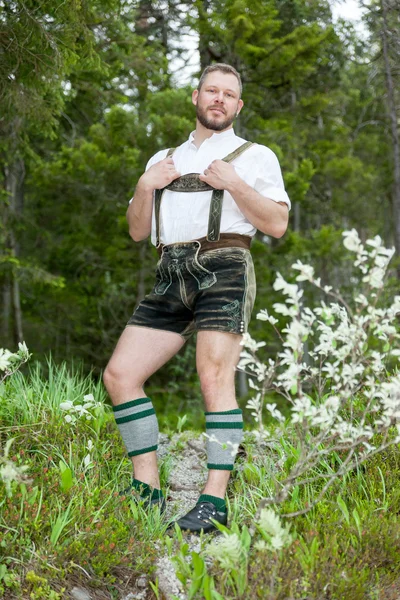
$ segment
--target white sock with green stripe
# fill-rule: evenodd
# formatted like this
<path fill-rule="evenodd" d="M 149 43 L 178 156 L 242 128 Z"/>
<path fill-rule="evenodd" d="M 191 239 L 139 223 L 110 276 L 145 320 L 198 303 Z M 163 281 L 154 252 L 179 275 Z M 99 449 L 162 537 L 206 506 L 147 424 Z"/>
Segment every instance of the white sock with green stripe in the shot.
<path fill-rule="evenodd" d="M 243 436 L 243 417 L 241 409 L 233 409 L 228 411 L 218 412 L 206 412 L 206 426 L 207 442 L 206 446 L 208 463 L 207 469 L 232 470 L 237 451 L 238 446 L 242 440 Z"/>
<path fill-rule="evenodd" d="M 154 408 L 149 398 L 140 398 L 117 405 L 113 407 L 114 416 L 126 448 L 129 457 L 135 456 L 157 450 L 159 430 Z"/>

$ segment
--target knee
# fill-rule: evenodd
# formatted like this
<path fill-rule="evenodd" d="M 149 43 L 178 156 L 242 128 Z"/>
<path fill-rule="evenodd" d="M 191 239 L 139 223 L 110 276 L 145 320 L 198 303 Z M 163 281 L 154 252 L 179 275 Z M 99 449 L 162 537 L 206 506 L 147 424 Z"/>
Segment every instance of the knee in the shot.
<path fill-rule="evenodd" d="M 103 382 L 106 388 L 109 393 L 113 390 L 118 380 L 116 369 L 114 369 L 111 363 L 109 363 L 106 368 L 103 374 Z"/>
<path fill-rule="evenodd" d="M 221 363 L 216 361 L 211 364 L 209 364 L 198 370 L 198 372 L 202 394 L 206 398 L 213 395 L 217 392 L 221 392 L 221 389 L 226 390 L 226 389 L 234 378 L 234 372 L 232 368 L 232 373 L 228 373 Z"/>
<path fill-rule="evenodd" d="M 105 370 L 103 374 L 103 382 L 112 400 L 119 391 L 125 388 L 127 384 L 127 370 L 122 368 L 117 364 L 111 361 L 110 361 Z"/>

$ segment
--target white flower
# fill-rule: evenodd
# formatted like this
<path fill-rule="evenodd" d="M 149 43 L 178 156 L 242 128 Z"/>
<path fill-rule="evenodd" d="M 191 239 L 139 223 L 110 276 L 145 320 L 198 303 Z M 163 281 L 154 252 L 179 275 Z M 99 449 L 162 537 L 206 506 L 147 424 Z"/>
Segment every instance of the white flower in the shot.
<path fill-rule="evenodd" d="M 94 402 L 94 398 L 93 394 L 86 394 L 88 395 L 84 395 L 84 402 Z"/>
<path fill-rule="evenodd" d="M 29 351 L 27 347 L 25 342 L 19 342 L 18 345 L 18 351 L 21 356 L 21 358 L 29 358 Z"/>
<path fill-rule="evenodd" d="M 357 231 L 353 228 L 352 230 L 348 231 L 344 231 L 342 234 L 344 238 L 343 244 L 348 250 L 359 253 L 362 251 L 363 247 Z"/>
<path fill-rule="evenodd" d="M 19 466 L 15 465 L 12 461 L 8 460 L 8 454 L 9 448 L 13 440 L 8 440 L 4 453 L 4 457 L 1 457 L 2 464 L 0 468 L 0 480 L 2 480 L 6 488 L 7 493 L 10 497 L 12 490 L 11 485 L 14 481 L 18 483 L 29 483 L 32 481 L 28 479 L 24 472 L 28 470 L 28 466 Z"/>
<path fill-rule="evenodd" d="M 279 322 L 278 321 L 278 320 L 272 316 L 267 313 L 269 312 L 265 309 L 262 309 L 256 316 L 256 317 L 258 320 L 267 321 L 271 324 L 274 325 Z"/>
<path fill-rule="evenodd" d="M 246 408 L 255 412 L 256 414 L 260 410 L 261 404 L 261 394 L 259 393 L 253 398 L 249 399 L 246 405 Z"/>
<path fill-rule="evenodd" d="M 283 346 L 290 348 L 294 351 L 301 351 L 302 349 L 303 343 L 309 334 L 310 328 L 306 326 L 301 322 L 297 320 L 293 320 L 287 327 L 283 329 L 283 333 L 286 333 L 286 339 Z"/>
<path fill-rule="evenodd" d="M 373 239 L 369 239 L 366 241 L 366 245 L 379 249 L 382 245 L 382 238 L 378 235 L 376 235 Z"/>
<path fill-rule="evenodd" d="M 265 540 L 258 540 L 254 545 L 254 547 L 256 550 L 263 551 L 270 549 Z"/>
<path fill-rule="evenodd" d="M 9 368 L 11 361 L 10 359 L 15 356 L 9 351 L 10 350 L 0 348 L 0 370 L 5 371 Z"/>
<path fill-rule="evenodd" d="M 284 316 L 287 316 L 292 317 L 296 316 L 298 311 L 296 306 L 287 306 L 286 304 L 280 303 L 275 303 L 274 302 L 273 307 L 276 313 L 281 314 Z"/>
<path fill-rule="evenodd" d="M 248 383 L 248 384 L 251 389 L 258 390 L 260 389 L 259 386 L 256 385 L 251 377 L 247 379 Z"/>
<path fill-rule="evenodd" d="M 224 532 L 223 537 L 209 545 L 206 551 L 211 558 L 218 561 L 223 569 L 228 569 L 237 568 L 245 558 L 245 550 L 237 533 L 229 534 Z"/>
<path fill-rule="evenodd" d="M 272 417 L 276 419 L 280 422 L 284 422 L 285 418 L 280 411 L 276 408 L 277 404 L 271 404 L 267 403 L 266 405 L 266 409 L 270 412 Z"/>
<path fill-rule="evenodd" d="M 242 337 L 240 344 L 249 349 L 250 351 L 255 353 L 258 349 L 266 345 L 266 342 L 259 342 L 257 343 L 248 333 L 244 333 Z"/>
<path fill-rule="evenodd" d="M 282 291 L 284 295 L 288 296 L 288 302 L 293 304 L 294 303 L 298 303 L 302 296 L 304 292 L 295 284 L 290 284 L 283 279 L 282 275 L 278 272 L 275 280 L 273 286 L 274 290 L 278 291 Z"/>
<path fill-rule="evenodd" d="M 292 541 L 292 537 L 289 532 L 289 526 L 282 526 L 279 516 L 270 508 L 262 508 L 260 515 L 256 522 L 257 529 L 261 532 L 272 550 L 279 550 L 290 545 Z"/>
<path fill-rule="evenodd" d="M 87 448 L 90 452 L 92 450 L 94 445 L 92 440 L 90 439 L 89 439 L 87 444 Z"/>
<path fill-rule="evenodd" d="M 91 455 L 89 454 L 87 454 L 84 459 L 84 467 L 87 468 L 91 463 Z"/>
<path fill-rule="evenodd" d="M 296 281 L 308 281 L 312 282 L 314 277 L 314 269 L 311 265 L 304 264 L 299 260 L 294 264 L 292 265 L 292 269 L 294 269 L 300 271 L 300 274 L 296 277 Z"/>
<path fill-rule="evenodd" d="M 384 282 L 385 270 L 379 267 L 373 267 L 368 274 L 364 276 L 362 280 L 364 283 L 368 283 L 371 287 L 379 289 L 383 287 Z"/>
<path fill-rule="evenodd" d="M 69 411 L 74 408 L 74 405 L 72 401 L 68 400 L 67 401 L 60 403 L 60 406 L 61 410 Z"/>

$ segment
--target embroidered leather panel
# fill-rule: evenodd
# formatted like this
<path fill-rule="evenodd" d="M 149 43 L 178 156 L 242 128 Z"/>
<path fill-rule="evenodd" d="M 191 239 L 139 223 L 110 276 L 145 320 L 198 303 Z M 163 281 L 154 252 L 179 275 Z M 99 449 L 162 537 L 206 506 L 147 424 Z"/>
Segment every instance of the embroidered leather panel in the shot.
<path fill-rule="evenodd" d="M 200 180 L 198 173 L 188 173 L 171 182 L 171 183 L 164 188 L 165 189 L 176 192 L 187 192 L 191 193 L 196 192 L 201 192 L 213 190 L 215 189 L 207 183 Z"/>

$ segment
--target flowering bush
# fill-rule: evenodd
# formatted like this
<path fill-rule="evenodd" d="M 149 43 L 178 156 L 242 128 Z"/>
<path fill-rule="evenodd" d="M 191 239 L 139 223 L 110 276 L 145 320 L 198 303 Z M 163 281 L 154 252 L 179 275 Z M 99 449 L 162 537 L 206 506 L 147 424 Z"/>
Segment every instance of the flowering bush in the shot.
<path fill-rule="evenodd" d="M 354 264 L 360 275 L 355 279 L 361 286 L 361 290 L 355 285 L 352 301 L 347 302 L 341 293 L 321 284 L 321 280 L 314 275 L 314 269 L 298 260 L 292 267 L 297 272 L 296 281 L 309 283 L 333 300 L 329 304 L 323 300 L 320 305 L 312 309 L 303 304 L 303 289 L 295 283 L 289 283 L 278 273 L 273 289 L 282 292 L 285 302 L 273 304 L 274 313 L 289 319 L 281 334 L 277 328 L 278 319 L 263 309 L 256 317 L 270 323 L 275 329 L 282 342 L 282 350 L 265 365 L 256 355 L 263 343 L 257 343 L 248 335 L 244 336 L 239 368 L 250 376 L 250 386 L 257 392 L 247 405 L 258 425 L 256 434 L 261 444 L 271 437 L 262 420 L 265 394 L 272 390 L 282 395 L 290 405 L 290 416 L 286 420 L 276 403 L 264 406 L 279 423 L 287 423 L 286 432 L 292 431 L 296 440 L 296 452 L 290 472 L 279 482 L 277 477 L 275 494 L 261 503 L 256 520 L 265 505 L 282 502 L 287 498 L 294 486 L 318 480 L 325 480 L 321 491 L 309 506 L 300 512 L 305 512 L 318 502 L 336 479 L 373 455 L 400 441 L 400 375 L 398 368 L 400 335 L 396 326 L 397 316 L 400 312 L 400 296 L 395 296 L 388 307 L 379 306 L 380 299 L 389 262 L 395 250 L 385 248 L 379 235 L 362 244 L 355 229 L 343 232 L 345 248 L 356 254 Z M 315 469 L 329 456 L 335 453 L 340 457 L 336 469 Z"/>
<path fill-rule="evenodd" d="M 7 377 L 8 377 L 18 370 L 30 357 L 30 354 L 26 345 L 24 342 L 18 344 L 18 350 L 15 354 L 6 349 L 0 347 L 0 383 Z"/>
<path fill-rule="evenodd" d="M 25 473 L 28 469 L 28 466 L 17 466 L 9 457 L 10 447 L 14 440 L 9 438 L 6 443 L 4 448 L 3 455 L 0 455 L 0 482 L 3 482 L 8 496 L 12 496 L 12 486 L 14 482 L 18 484 L 26 484 L 32 482 Z M 0 383 L 15 372 L 29 359 L 30 355 L 25 342 L 18 344 L 18 351 L 13 353 L 6 349 L 0 348 L 0 374 Z"/>
<path fill-rule="evenodd" d="M 12 496 L 12 487 L 14 482 L 17 484 L 29 484 L 32 480 L 29 479 L 26 473 L 29 467 L 25 465 L 21 466 L 14 464 L 16 463 L 9 458 L 9 453 L 11 445 L 15 439 L 9 439 L 5 446 L 3 456 L 0 455 L 0 481 L 2 481 L 5 487 L 7 496 Z"/>
<path fill-rule="evenodd" d="M 83 403 L 74 404 L 75 402 L 68 400 L 59 404 L 60 409 L 65 412 L 64 420 L 68 423 L 75 424 L 77 420 L 82 419 L 89 421 L 94 420 L 99 416 L 99 413 L 103 414 L 104 410 L 104 404 L 95 400 L 93 394 L 86 394 L 83 399 Z"/>

